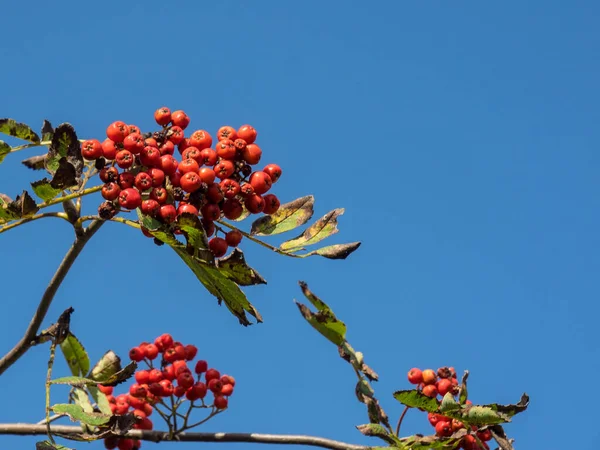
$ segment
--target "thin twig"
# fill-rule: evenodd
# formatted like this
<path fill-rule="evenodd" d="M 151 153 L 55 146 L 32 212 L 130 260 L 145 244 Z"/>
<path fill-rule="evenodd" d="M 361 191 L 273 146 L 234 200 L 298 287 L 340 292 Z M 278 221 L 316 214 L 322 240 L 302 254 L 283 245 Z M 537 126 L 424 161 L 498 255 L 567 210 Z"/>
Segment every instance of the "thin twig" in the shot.
<path fill-rule="evenodd" d="M 396 428 L 395 432 L 396 436 L 399 436 L 400 428 L 403 420 L 409 408 L 408 406 L 405 406 L 405 408 L 400 417 L 399 418 Z"/>
<path fill-rule="evenodd" d="M 69 222 L 69 219 L 67 214 L 63 212 L 46 212 L 48 213 L 43 213 L 24 218 L 19 220 L 0 227 L 0 234 L 23 224 L 34 221 L 40 219 L 50 217 L 60 218 L 65 220 Z"/>
<path fill-rule="evenodd" d="M 79 255 L 88 241 L 98 230 L 105 221 L 98 220 L 91 223 L 82 236 L 76 238 L 73 244 L 66 254 L 46 289 L 42 297 L 35 313 L 22 339 L 4 356 L 0 360 L 0 375 L 19 359 L 27 350 L 35 344 L 34 340 L 45 317 L 52 301 L 57 291 L 76 259 Z"/>
<path fill-rule="evenodd" d="M 237 230 L 245 237 L 249 240 L 277 253 L 286 256 L 297 258 L 302 258 L 305 256 L 286 252 L 282 250 L 256 238 L 250 234 L 244 231 L 229 223 L 222 220 L 217 220 L 216 222 L 229 228 L 233 230 Z"/>
<path fill-rule="evenodd" d="M 334 450 L 371 450 L 372 447 L 347 443 L 320 437 L 301 435 L 285 435 L 250 433 L 236 433 L 184 432 L 176 435 L 177 441 L 194 442 L 238 442 L 264 444 L 301 445 L 319 447 Z M 46 433 L 46 426 L 40 425 L 18 423 L 16 424 L 0 424 L 0 435 L 42 435 Z M 148 441 L 159 442 L 164 440 L 169 434 L 163 431 L 152 431 L 132 430 L 127 433 L 125 437 Z M 82 431 L 80 426 L 66 426 L 56 425 L 51 427 L 53 433 L 62 435 L 67 437 L 80 435 Z"/>
<path fill-rule="evenodd" d="M 38 204 L 37 207 L 41 209 L 47 207 L 67 201 L 72 199 L 77 198 L 97 192 L 102 189 L 103 185 L 99 185 L 86 189 L 82 190 L 60 197 Z"/>
<path fill-rule="evenodd" d="M 61 418 L 66 416 L 66 414 L 62 413 L 60 414 L 55 414 L 51 416 L 47 419 L 45 418 L 40 421 L 35 424 L 37 425 L 44 425 L 48 422 L 53 422 Z"/>
<path fill-rule="evenodd" d="M 48 366 L 45 387 L 45 412 L 46 428 L 48 437 L 51 442 L 55 443 L 51 430 L 50 411 L 50 391 L 52 376 L 52 371 L 55 355 L 56 345 L 57 345 L 54 339 L 50 347 L 50 357 L 48 362 Z"/>

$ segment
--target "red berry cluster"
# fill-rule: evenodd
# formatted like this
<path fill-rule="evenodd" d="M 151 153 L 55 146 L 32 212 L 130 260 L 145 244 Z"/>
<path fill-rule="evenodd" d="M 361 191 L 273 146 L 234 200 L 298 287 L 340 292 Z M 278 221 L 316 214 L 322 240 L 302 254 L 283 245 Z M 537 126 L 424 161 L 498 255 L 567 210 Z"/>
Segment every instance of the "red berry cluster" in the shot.
<path fill-rule="evenodd" d="M 172 224 L 180 214 L 189 213 L 200 216 L 208 238 L 215 233 L 214 221 L 222 217 L 233 220 L 242 216 L 244 209 L 253 214 L 263 213 L 272 214 L 278 210 L 281 201 L 273 194 L 267 193 L 283 172 L 277 164 L 268 164 L 258 171 L 252 168 L 261 161 L 262 149 L 256 144 L 257 132 L 251 125 L 243 125 L 237 130 L 230 126 L 223 126 L 216 132 L 216 142 L 214 146 L 212 137 L 206 130 L 197 130 L 186 136 L 185 131 L 191 120 L 183 110 L 171 112 L 167 107 L 161 107 L 154 114 L 155 121 L 163 128 L 159 131 L 143 134 L 139 127 L 115 120 L 106 130 L 107 138 L 103 143 L 93 138 L 82 143 L 82 156 L 88 160 L 95 160 L 100 177 L 103 182 L 102 195 L 106 201 L 99 208 L 99 215 L 107 219 L 112 218 L 120 209 L 131 210 L 138 208 L 146 215 L 153 217 L 165 224 Z M 210 241 L 210 248 L 217 257 L 223 256 L 229 247 L 237 247 L 243 235 L 235 231 L 226 234 L 225 238 L 215 237 Z M 176 148 L 182 159 L 174 158 Z M 146 235 L 151 237 L 147 230 L 143 230 Z"/>
<path fill-rule="evenodd" d="M 157 406 L 171 407 L 163 402 L 163 398 L 170 397 L 178 404 L 188 400 L 195 406 L 210 408 L 214 411 L 223 410 L 228 407 L 228 397 L 234 393 L 235 379 L 228 375 L 222 375 L 218 370 L 208 367 L 206 360 L 198 360 L 192 366 L 192 362 L 197 354 L 197 347 L 193 345 L 185 345 L 174 340 L 170 334 L 163 334 L 155 339 L 153 343 L 144 342 L 130 350 L 129 355 L 134 362 L 146 362 L 147 368 L 137 370 L 134 375 L 135 381 L 130 387 L 128 393 L 113 396 L 113 387 L 99 385 L 99 389 L 107 396 L 113 414 L 125 414 L 131 412 L 139 419 L 134 429 L 153 430 L 153 424 L 149 417 Z M 141 448 L 141 441 L 113 436 L 105 439 L 106 449 L 132 450 Z M 212 404 L 204 401 L 209 392 L 213 397 Z M 155 364 L 158 357 L 160 364 Z"/>
<path fill-rule="evenodd" d="M 408 379 L 410 383 L 417 385 L 423 394 L 429 397 L 436 398 L 439 396 L 444 397 L 448 392 L 455 396 L 459 394 L 459 385 L 454 367 L 442 367 L 437 370 L 437 372 L 432 369 L 421 370 L 417 368 L 412 368 L 408 373 Z M 435 429 L 436 436 L 447 437 L 460 430 L 466 427 L 461 421 L 436 413 L 428 413 L 428 419 L 430 423 Z M 492 438 L 490 430 L 478 431 L 477 427 L 472 427 L 484 447 L 480 446 L 475 436 L 471 435 L 464 436 L 459 447 L 465 450 L 480 450 L 489 449 L 487 442 Z M 465 403 L 472 404 L 468 399 Z"/>

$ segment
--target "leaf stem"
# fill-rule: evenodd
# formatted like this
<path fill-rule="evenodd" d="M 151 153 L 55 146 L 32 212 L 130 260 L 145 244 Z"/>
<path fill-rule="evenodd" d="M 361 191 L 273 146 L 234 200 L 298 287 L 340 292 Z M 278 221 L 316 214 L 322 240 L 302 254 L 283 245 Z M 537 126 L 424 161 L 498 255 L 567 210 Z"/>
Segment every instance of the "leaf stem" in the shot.
<path fill-rule="evenodd" d="M 135 221 L 121 217 L 116 216 L 108 220 L 110 221 L 120 223 L 130 226 L 137 229 L 142 227 Z M 75 224 L 80 224 L 87 221 L 94 220 L 103 220 L 99 216 L 95 215 L 87 215 L 85 216 L 81 216 Z"/>
<path fill-rule="evenodd" d="M 53 340 L 50 349 L 50 357 L 48 362 L 48 366 L 45 387 L 45 417 L 47 432 L 48 437 L 53 444 L 55 443 L 51 430 L 50 411 L 50 393 L 52 369 L 54 361 L 55 355 L 56 345 L 56 340 Z"/>
<path fill-rule="evenodd" d="M 24 218 L 19 220 L 0 227 L 0 234 L 18 226 L 23 224 L 43 218 L 50 217 L 54 217 L 63 219 L 70 222 L 67 214 L 63 212 L 46 212 L 48 213 L 43 213 Z"/>
<path fill-rule="evenodd" d="M 6 371 L 12 365 L 35 344 L 34 340 L 51 304 L 56 293 L 75 261 L 89 240 L 98 230 L 105 221 L 97 220 L 91 223 L 84 231 L 82 235 L 77 237 L 60 264 L 45 291 L 41 299 L 26 331 L 22 339 L 4 356 L 0 360 L 0 375 Z"/>
<path fill-rule="evenodd" d="M 277 253 L 283 255 L 296 258 L 303 258 L 303 256 L 290 253 L 284 251 L 267 243 L 256 238 L 250 234 L 244 231 L 229 223 L 222 220 L 217 220 L 216 222 L 229 228 L 233 230 L 237 230 L 245 237 L 249 240 Z"/>
<path fill-rule="evenodd" d="M 12 147 L 10 153 L 12 153 L 26 149 L 35 147 L 44 146 L 49 146 L 51 143 L 51 141 L 42 141 L 38 143 L 33 143 L 25 144 L 18 146 Z"/>
<path fill-rule="evenodd" d="M 44 208 L 70 200 L 76 198 L 91 194 L 100 191 L 104 185 L 99 185 L 86 189 L 80 190 L 71 194 L 66 195 L 62 197 L 59 197 L 39 204 L 36 206 L 40 209 Z"/>

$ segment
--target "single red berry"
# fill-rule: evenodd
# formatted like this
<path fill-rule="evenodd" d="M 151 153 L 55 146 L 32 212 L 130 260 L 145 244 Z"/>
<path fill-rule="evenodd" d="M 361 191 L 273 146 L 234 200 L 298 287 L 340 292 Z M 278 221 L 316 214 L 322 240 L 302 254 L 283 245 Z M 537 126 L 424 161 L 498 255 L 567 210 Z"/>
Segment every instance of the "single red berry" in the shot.
<path fill-rule="evenodd" d="M 149 167 L 161 167 L 161 154 L 158 148 L 150 146 L 145 146 L 140 154 L 140 161 L 144 166 Z"/>
<path fill-rule="evenodd" d="M 173 386 L 171 381 L 167 379 L 164 379 L 159 382 L 163 389 L 163 396 L 169 396 L 173 394 L 174 392 L 174 386 Z"/>
<path fill-rule="evenodd" d="M 129 131 L 126 124 L 121 121 L 115 121 L 108 126 L 106 132 L 108 138 L 115 142 L 123 142 Z"/>
<path fill-rule="evenodd" d="M 181 110 L 178 110 L 171 113 L 171 122 L 175 125 L 180 127 L 184 129 L 188 126 L 190 122 L 190 118 L 189 117 L 185 112 Z"/>
<path fill-rule="evenodd" d="M 132 188 L 126 188 L 128 189 L 123 189 L 120 193 L 118 197 L 118 201 L 121 207 L 126 209 L 131 210 L 135 209 L 141 205 L 142 199 L 140 193 L 136 189 Z"/>
<path fill-rule="evenodd" d="M 214 405 L 217 409 L 222 410 L 227 408 L 228 406 L 228 400 L 226 397 L 222 396 L 216 396 L 214 400 Z"/>
<path fill-rule="evenodd" d="M 151 420 L 147 417 L 144 417 L 137 423 L 136 428 L 142 430 L 152 430 L 153 428 L 153 424 Z M 140 449 L 141 444 L 138 440 L 138 447 L 136 448 Z"/>
<path fill-rule="evenodd" d="M 234 159 L 237 153 L 236 147 L 234 145 L 233 140 L 226 139 L 218 142 L 215 147 L 218 157 L 225 159 L 232 160 Z"/>
<path fill-rule="evenodd" d="M 187 172 L 181 176 L 180 183 L 182 189 L 186 192 L 192 193 L 196 191 L 201 187 L 202 181 L 198 173 L 194 172 Z"/>
<path fill-rule="evenodd" d="M 165 204 L 161 206 L 159 214 L 160 217 L 163 221 L 164 222 L 168 224 L 174 222 L 177 216 L 177 212 L 173 204 Z"/>
<path fill-rule="evenodd" d="M 209 242 L 209 247 L 212 252 L 214 256 L 218 258 L 224 256 L 227 251 L 228 246 L 226 241 L 224 239 L 217 237 L 213 237 Z"/>
<path fill-rule="evenodd" d="M 159 150 L 161 154 L 162 155 L 173 155 L 175 150 L 175 144 L 169 140 L 164 142 L 159 146 Z"/>
<path fill-rule="evenodd" d="M 199 171 L 199 166 L 198 162 L 194 159 L 190 158 L 182 160 L 179 164 L 178 167 L 179 172 L 183 174 L 190 172 L 193 172 L 198 173 Z"/>
<path fill-rule="evenodd" d="M 452 430 L 451 423 L 447 421 L 440 421 L 435 425 L 436 435 L 440 436 L 445 437 L 452 435 Z"/>
<path fill-rule="evenodd" d="M 411 384 L 413 384 L 417 385 L 422 383 L 423 381 L 422 372 L 420 369 L 416 368 L 412 368 L 408 373 L 408 379 Z"/>
<path fill-rule="evenodd" d="M 120 188 L 123 189 L 132 188 L 134 185 L 135 181 L 135 177 L 133 173 L 129 172 L 123 172 L 118 175 L 117 182 L 118 183 Z"/>
<path fill-rule="evenodd" d="M 458 431 L 463 428 L 464 428 L 464 423 L 456 419 L 452 419 L 451 424 L 453 433 L 454 432 Z"/>
<path fill-rule="evenodd" d="M 178 150 L 180 154 L 183 154 L 184 151 L 191 146 L 189 142 L 189 138 L 184 138 L 178 145 Z"/>
<path fill-rule="evenodd" d="M 205 378 L 207 383 L 212 379 L 220 379 L 221 375 L 219 371 L 215 369 L 211 368 L 212 369 L 208 369 L 205 375 Z"/>
<path fill-rule="evenodd" d="M 162 371 L 158 369 L 154 368 L 154 369 L 149 370 L 148 375 L 149 381 L 147 381 L 151 384 L 160 382 L 163 378 L 164 380 L 164 375 Z"/>
<path fill-rule="evenodd" d="M 147 171 L 152 178 L 152 186 L 155 187 L 162 187 L 165 180 L 165 173 L 161 169 L 155 168 L 151 168 Z"/>
<path fill-rule="evenodd" d="M 150 146 L 158 148 L 159 146 L 158 142 L 155 138 L 151 137 L 145 139 L 144 142 L 146 146 Z"/>
<path fill-rule="evenodd" d="M 168 191 L 163 187 L 157 187 L 152 189 L 150 193 L 150 198 L 157 201 L 160 205 L 165 204 L 168 199 Z"/>
<path fill-rule="evenodd" d="M 99 177 L 103 183 L 116 181 L 118 176 L 118 169 L 114 167 L 106 167 L 99 171 Z"/>
<path fill-rule="evenodd" d="M 184 387 L 180 385 L 179 385 L 175 387 L 174 392 L 174 396 L 175 396 L 179 398 L 184 396 L 188 390 Z"/>
<path fill-rule="evenodd" d="M 174 174 L 177 170 L 178 166 L 178 161 L 171 155 L 166 155 L 160 156 L 159 164 L 157 165 L 166 175 L 170 176 Z"/>
<path fill-rule="evenodd" d="M 247 145 L 247 142 L 244 140 L 239 138 L 234 140 L 234 146 L 235 146 L 238 153 L 241 154 L 242 154 Z"/>
<path fill-rule="evenodd" d="M 103 156 L 103 151 L 102 144 L 98 140 L 94 139 L 84 141 L 81 145 L 81 153 L 83 157 L 88 160 L 95 160 Z"/>
<path fill-rule="evenodd" d="M 450 379 L 444 378 L 437 380 L 436 386 L 438 393 L 442 396 L 446 395 L 452 388 L 452 383 Z"/>
<path fill-rule="evenodd" d="M 194 359 L 196 357 L 197 353 L 198 350 L 196 346 L 189 344 L 184 347 L 185 353 L 185 360 L 189 361 Z"/>
<path fill-rule="evenodd" d="M 240 194 L 244 197 L 248 197 L 254 195 L 255 193 L 254 189 L 252 185 L 248 183 L 245 183 L 240 186 Z"/>
<path fill-rule="evenodd" d="M 185 359 L 181 359 L 173 362 L 173 366 L 176 376 L 177 376 L 184 371 L 186 371 L 191 372 L 188 367 Z"/>
<path fill-rule="evenodd" d="M 138 384 L 148 384 L 149 380 L 149 371 L 147 370 L 138 370 L 135 374 L 135 379 Z"/>
<path fill-rule="evenodd" d="M 243 125 L 238 129 L 237 133 L 238 137 L 245 140 L 248 144 L 252 144 L 256 139 L 257 135 L 257 132 L 255 128 L 250 125 Z"/>
<path fill-rule="evenodd" d="M 221 381 L 222 381 L 224 385 L 231 384 L 229 385 L 235 386 L 235 379 L 233 376 L 224 374 L 226 375 L 224 375 L 221 376 Z"/>
<path fill-rule="evenodd" d="M 268 194 L 264 196 L 263 197 L 263 198 L 265 202 L 265 206 L 263 210 L 263 213 L 269 215 L 273 214 L 278 211 L 278 210 L 280 206 L 280 202 L 278 198 L 273 194 Z"/>
<path fill-rule="evenodd" d="M 104 439 L 104 445 L 106 450 L 112 450 L 116 449 L 120 438 L 117 436 L 111 436 Z"/>
<path fill-rule="evenodd" d="M 204 205 L 201 209 L 201 213 L 203 218 L 207 220 L 214 221 L 219 219 L 221 214 L 221 211 L 218 205 L 209 203 Z"/>
<path fill-rule="evenodd" d="M 214 166 L 217 162 L 218 157 L 216 151 L 210 148 L 206 148 L 202 150 L 201 149 L 200 155 L 201 161 L 198 162 L 201 163 L 207 166 Z"/>
<path fill-rule="evenodd" d="M 208 167 L 201 167 L 199 171 L 199 175 L 202 182 L 211 185 L 209 184 L 215 183 L 214 182 L 216 178 L 216 174 L 212 168 Z"/>
<path fill-rule="evenodd" d="M 143 350 L 139 347 L 134 347 L 129 351 L 129 355 L 130 359 L 136 362 L 138 362 L 144 359 L 145 355 Z"/>
<path fill-rule="evenodd" d="M 422 374 L 423 382 L 426 385 L 434 384 L 437 380 L 437 376 L 435 372 L 431 369 L 425 369 L 427 370 L 423 370 Z"/>
<path fill-rule="evenodd" d="M 121 450 L 134 450 L 135 446 L 135 442 L 133 439 L 127 438 L 121 438 L 118 443 L 118 449 Z"/>
<path fill-rule="evenodd" d="M 241 241 L 243 236 L 241 232 L 238 230 L 233 230 L 226 233 L 225 238 L 226 241 L 229 247 L 237 247 Z"/>
<path fill-rule="evenodd" d="M 159 215 L 161 206 L 156 200 L 150 199 L 146 199 L 148 200 L 143 200 L 141 206 L 141 210 L 143 214 L 153 217 L 157 217 Z"/>
<path fill-rule="evenodd" d="M 492 435 L 490 430 L 488 429 L 486 429 L 486 430 L 478 432 L 477 431 L 477 435 L 483 442 L 489 441 L 492 439 Z"/>
<path fill-rule="evenodd" d="M 232 198 L 240 193 L 240 186 L 238 182 L 232 179 L 228 179 L 221 180 L 220 185 L 224 195 L 227 198 Z"/>
<path fill-rule="evenodd" d="M 172 142 L 175 146 L 181 143 L 185 138 L 184 132 L 182 128 L 178 126 L 172 126 L 167 134 L 168 138 L 168 140 Z"/>
<path fill-rule="evenodd" d="M 223 386 L 223 384 L 220 379 L 210 379 L 207 384 L 208 389 L 212 391 L 213 393 L 218 394 L 220 393 Z"/>
<path fill-rule="evenodd" d="M 272 185 L 272 181 L 270 177 L 267 173 L 263 172 L 254 172 L 250 177 L 250 184 L 253 186 L 255 193 L 261 195 L 265 193 L 270 189 Z"/>
<path fill-rule="evenodd" d="M 276 183 L 279 178 L 281 177 L 282 173 L 282 169 L 276 164 L 268 164 L 263 170 L 263 172 L 267 173 L 270 177 L 272 181 L 272 183 Z"/>
<path fill-rule="evenodd" d="M 163 355 L 163 359 L 167 362 L 172 363 L 178 359 L 178 356 L 176 351 L 173 347 L 166 349 Z"/>
<path fill-rule="evenodd" d="M 98 385 L 98 389 L 103 393 L 108 396 L 113 394 L 114 388 L 115 387 L 111 386 Z"/>
<path fill-rule="evenodd" d="M 232 395 L 234 390 L 234 386 L 230 384 L 223 384 L 223 385 L 220 391 L 220 394 L 224 396 L 230 396 Z"/>
<path fill-rule="evenodd" d="M 116 160 L 117 164 L 119 167 L 124 169 L 129 168 L 133 165 L 135 160 L 133 155 L 130 151 L 126 150 L 120 150 L 116 155 Z"/>
<path fill-rule="evenodd" d="M 214 166 L 214 170 L 218 178 L 223 179 L 230 177 L 235 171 L 235 167 L 233 162 L 228 160 L 222 160 Z"/>
<path fill-rule="evenodd" d="M 139 134 L 142 134 L 140 129 L 137 125 L 133 124 L 129 124 L 127 125 L 128 133 L 131 134 L 135 133 Z"/>
<path fill-rule="evenodd" d="M 171 120 L 171 112 L 169 108 L 165 107 L 160 107 L 162 108 L 157 109 L 154 114 L 154 118 L 158 125 L 164 126 L 169 124 Z"/>
<path fill-rule="evenodd" d="M 118 184 L 114 182 L 110 182 L 105 184 L 102 188 L 101 193 L 103 198 L 107 200 L 112 201 L 116 199 L 119 195 L 121 190 Z"/>
<path fill-rule="evenodd" d="M 224 196 L 223 192 L 219 183 L 212 183 L 212 184 L 208 186 L 208 189 L 206 193 L 206 196 L 209 201 L 216 204 L 222 201 L 224 197 Z"/>
<path fill-rule="evenodd" d="M 241 203 L 238 199 L 234 198 L 235 199 L 229 199 L 224 202 L 223 207 L 223 213 L 226 218 L 230 220 L 235 220 L 239 218 L 243 213 L 243 207 Z"/>
<path fill-rule="evenodd" d="M 259 163 L 262 155 L 262 150 L 255 144 L 248 144 L 245 149 L 241 153 L 242 157 L 249 165 L 254 165 Z"/>
<path fill-rule="evenodd" d="M 129 392 L 130 396 L 140 398 L 145 398 L 147 395 L 147 389 L 142 385 L 135 383 L 130 386 Z"/>
<path fill-rule="evenodd" d="M 265 206 L 265 202 L 263 198 L 257 194 L 249 196 L 245 199 L 245 206 L 248 211 L 253 214 L 257 214 L 263 211 Z"/>
<path fill-rule="evenodd" d="M 187 389 L 193 386 L 194 382 L 194 378 L 192 374 L 189 372 L 185 372 L 185 371 L 178 375 L 177 380 L 178 385 L 183 387 L 183 388 Z"/>
<path fill-rule="evenodd" d="M 125 149 L 130 151 L 132 154 L 136 155 L 141 153 L 145 146 L 144 139 L 141 134 L 137 133 L 132 133 L 125 137 L 124 142 L 123 140 L 123 145 Z"/>
<path fill-rule="evenodd" d="M 199 360 L 196 364 L 194 370 L 196 374 L 200 374 L 205 372 L 208 370 L 208 366 L 207 361 L 203 360 Z"/>
<path fill-rule="evenodd" d="M 165 350 L 168 348 L 172 347 L 174 344 L 174 340 L 172 336 L 168 333 L 163 333 L 159 338 L 161 342 L 163 350 Z M 156 345 L 156 340 L 155 343 Z"/>
<path fill-rule="evenodd" d="M 144 172 L 140 172 L 135 176 L 135 180 L 134 185 L 138 190 L 143 192 L 144 191 L 150 190 L 152 187 L 153 182 L 152 178 L 148 173 Z"/>
<path fill-rule="evenodd" d="M 207 131 L 203 130 L 198 130 L 193 132 L 189 138 L 190 145 L 195 147 L 201 150 L 211 147 L 213 141 L 211 135 Z"/>
<path fill-rule="evenodd" d="M 178 215 L 183 215 L 181 214 L 188 213 L 196 216 L 199 214 L 198 209 L 194 206 L 188 203 L 180 203 L 179 208 L 178 206 L 177 211 Z"/>
<path fill-rule="evenodd" d="M 206 384 L 202 382 L 197 382 L 190 388 L 194 393 L 194 397 L 197 399 L 203 399 L 206 395 L 208 390 Z"/>
<path fill-rule="evenodd" d="M 425 396 L 429 397 L 434 398 L 436 397 L 438 393 L 435 384 L 431 384 L 423 387 L 422 392 Z"/>
<path fill-rule="evenodd" d="M 428 419 L 431 425 L 435 427 L 438 422 L 443 421 L 449 421 L 451 420 L 447 417 L 440 414 L 428 412 Z"/>
<path fill-rule="evenodd" d="M 158 383 L 160 382 L 157 382 L 149 384 L 148 390 L 152 395 L 160 397 L 163 393 L 163 388 L 161 384 Z"/>
<path fill-rule="evenodd" d="M 201 152 L 202 151 L 197 148 L 192 146 L 188 146 L 182 153 L 182 157 L 184 160 L 189 158 L 193 159 L 200 165 L 202 165 L 202 161 Z"/>
<path fill-rule="evenodd" d="M 120 149 L 121 148 L 117 147 L 116 143 L 110 139 L 107 138 L 107 139 L 103 141 L 102 146 L 102 151 L 104 158 L 111 161 L 115 159 L 117 153 Z"/>
<path fill-rule="evenodd" d="M 220 127 L 217 133 L 217 138 L 219 141 L 228 139 L 232 141 L 233 141 L 237 138 L 237 134 L 235 129 L 233 127 L 229 126 L 223 126 L 221 127 Z"/>

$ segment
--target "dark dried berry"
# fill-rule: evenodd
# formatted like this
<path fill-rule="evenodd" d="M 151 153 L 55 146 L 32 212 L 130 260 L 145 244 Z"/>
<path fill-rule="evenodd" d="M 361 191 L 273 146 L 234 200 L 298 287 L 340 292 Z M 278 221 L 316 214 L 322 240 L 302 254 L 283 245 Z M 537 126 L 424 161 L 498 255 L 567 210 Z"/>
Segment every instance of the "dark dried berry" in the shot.
<path fill-rule="evenodd" d="M 104 220 L 108 220 L 112 218 L 118 213 L 118 209 L 117 208 L 113 203 L 109 201 L 104 201 L 106 202 L 101 203 L 98 208 L 98 214 L 100 218 Z"/>
<path fill-rule="evenodd" d="M 101 170 L 105 167 L 106 163 L 106 160 L 102 157 L 95 160 L 95 169 L 97 170 Z"/>
<path fill-rule="evenodd" d="M 179 187 L 174 187 L 173 190 L 173 196 L 174 200 L 179 201 L 185 200 L 184 199 L 186 194 L 184 190 Z"/>
<path fill-rule="evenodd" d="M 248 177 L 252 172 L 252 168 L 251 166 L 246 164 L 246 165 L 243 166 L 240 171 L 241 173 L 244 177 Z"/>
<path fill-rule="evenodd" d="M 153 241 L 155 245 L 160 246 L 164 245 L 164 242 L 158 239 L 159 238 L 154 238 Z"/>

